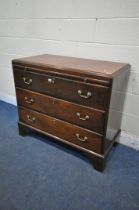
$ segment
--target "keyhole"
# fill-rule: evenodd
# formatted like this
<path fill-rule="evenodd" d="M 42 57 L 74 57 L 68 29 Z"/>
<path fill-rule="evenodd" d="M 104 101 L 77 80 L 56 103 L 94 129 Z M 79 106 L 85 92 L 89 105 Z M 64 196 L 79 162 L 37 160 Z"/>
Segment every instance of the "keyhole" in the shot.
<path fill-rule="evenodd" d="M 53 102 L 52 102 L 54 106 L 55 102 L 55 99 L 53 97 Z"/>

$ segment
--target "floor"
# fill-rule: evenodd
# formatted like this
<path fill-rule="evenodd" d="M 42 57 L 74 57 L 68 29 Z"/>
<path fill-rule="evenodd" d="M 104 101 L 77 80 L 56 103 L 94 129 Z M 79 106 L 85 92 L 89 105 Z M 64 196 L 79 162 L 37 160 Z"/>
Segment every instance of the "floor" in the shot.
<path fill-rule="evenodd" d="M 17 110 L 15 106 L 0 101 L 0 210 L 103 210 L 139 210 L 139 153 L 137 151 L 122 145 L 115 147 L 110 155 L 106 169 L 103 173 L 94 170 L 91 164 L 87 158 L 81 154 L 57 144 L 50 139 L 37 136 L 36 134 L 25 137 L 21 137 L 18 133 L 17 122 L 18 121 Z"/>

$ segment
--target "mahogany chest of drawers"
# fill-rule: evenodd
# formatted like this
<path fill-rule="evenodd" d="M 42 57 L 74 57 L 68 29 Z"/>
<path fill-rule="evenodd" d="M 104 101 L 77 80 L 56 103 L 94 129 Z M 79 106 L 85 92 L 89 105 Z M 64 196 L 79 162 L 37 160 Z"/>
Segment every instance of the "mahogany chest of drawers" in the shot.
<path fill-rule="evenodd" d="M 62 142 L 84 152 L 88 155 L 94 166 L 98 171 L 103 171 L 108 153 L 111 149 L 120 130 L 122 111 L 124 100 L 124 93 L 126 90 L 126 85 L 130 65 L 106 61 L 101 61 L 69 57 L 50 55 L 40 55 L 20 59 L 16 59 L 12 61 L 19 115 L 19 134 L 24 135 L 33 130 L 47 135 L 56 139 L 57 143 Z"/>

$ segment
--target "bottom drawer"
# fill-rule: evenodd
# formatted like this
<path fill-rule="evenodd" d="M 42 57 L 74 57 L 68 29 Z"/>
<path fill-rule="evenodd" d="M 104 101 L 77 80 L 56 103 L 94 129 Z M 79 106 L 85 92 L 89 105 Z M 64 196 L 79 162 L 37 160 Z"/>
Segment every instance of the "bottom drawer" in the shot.
<path fill-rule="evenodd" d="M 63 139 L 71 143 L 98 153 L 101 153 L 102 140 L 102 136 L 98 134 L 92 132 L 88 130 L 71 124 L 43 114 L 37 113 L 39 112 L 29 110 L 29 109 L 19 107 L 19 113 L 20 121 L 32 126 L 33 127 L 41 130 L 56 137 Z"/>

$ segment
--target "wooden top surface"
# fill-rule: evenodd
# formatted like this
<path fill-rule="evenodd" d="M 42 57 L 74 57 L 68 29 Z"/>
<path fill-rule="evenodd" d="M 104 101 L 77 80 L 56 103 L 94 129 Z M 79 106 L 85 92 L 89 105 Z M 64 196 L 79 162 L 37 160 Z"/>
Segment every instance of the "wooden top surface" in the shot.
<path fill-rule="evenodd" d="M 61 73 L 71 73 L 71 71 L 75 74 L 83 73 L 86 75 L 90 76 L 95 74 L 107 77 L 112 77 L 116 75 L 119 71 L 129 68 L 131 66 L 128 64 L 115 62 L 107 61 L 94 60 L 90 59 L 86 59 L 70 57 L 54 55 L 43 54 L 45 55 L 41 55 L 28 57 L 13 60 L 13 64 L 17 64 L 20 65 L 24 64 L 35 67 L 43 67 L 43 72 L 45 69 L 44 67 L 51 68 L 51 72 L 54 69 Z"/>

